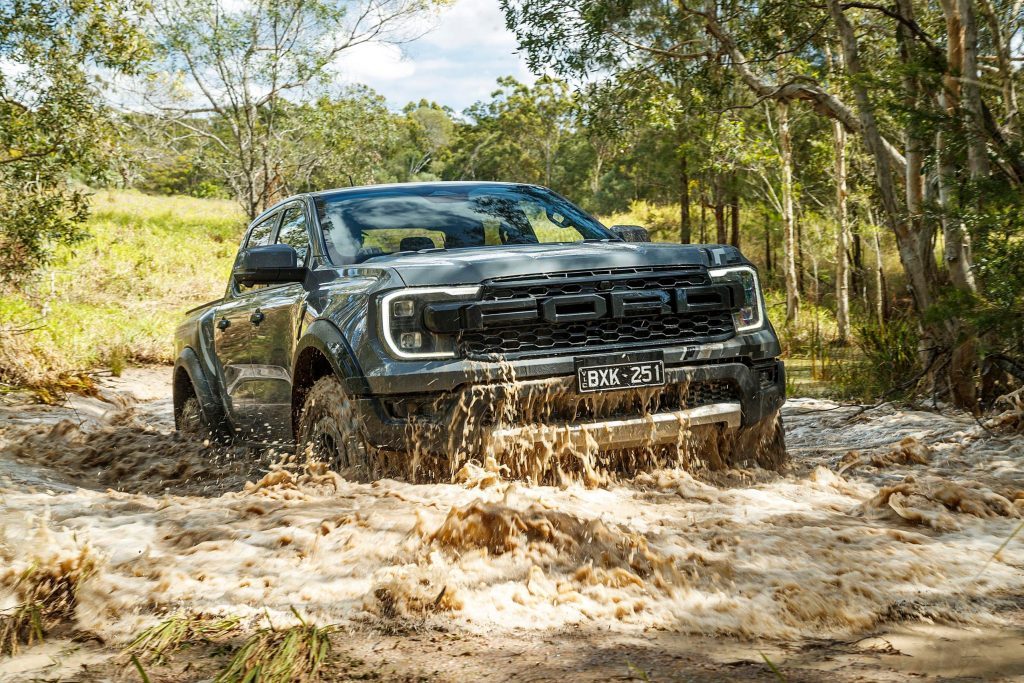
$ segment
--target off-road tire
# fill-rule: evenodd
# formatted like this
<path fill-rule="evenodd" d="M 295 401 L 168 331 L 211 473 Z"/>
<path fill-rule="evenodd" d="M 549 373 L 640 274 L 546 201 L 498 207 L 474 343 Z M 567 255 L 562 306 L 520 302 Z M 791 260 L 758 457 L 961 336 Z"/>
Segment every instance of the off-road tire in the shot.
<path fill-rule="evenodd" d="M 305 396 L 298 421 L 297 434 L 297 452 L 300 458 L 308 457 L 326 463 L 330 468 L 351 481 L 368 482 L 374 478 L 372 451 L 364 439 L 359 418 L 351 399 L 339 379 L 333 375 L 319 379 Z"/>
<path fill-rule="evenodd" d="M 174 414 L 176 431 L 187 437 L 199 440 L 207 440 L 211 442 L 224 443 L 230 440 L 229 431 L 221 424 L 210 424 L 202 409 L 201 402 L 189 386 L 189 393 L 185 398 L 180 407 Z"/>

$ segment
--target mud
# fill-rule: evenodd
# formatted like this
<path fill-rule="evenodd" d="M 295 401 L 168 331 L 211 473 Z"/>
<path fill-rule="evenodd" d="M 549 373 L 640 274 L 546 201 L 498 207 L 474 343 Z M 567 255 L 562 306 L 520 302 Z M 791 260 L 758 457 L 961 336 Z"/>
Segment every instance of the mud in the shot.
<path fill-rule="evenodd" d="M 485 455 L 463 461 L 448 484 L 415 484 L 386 479 L 363 485 L 286 458 L 222 451 L 172 435 L 159 372 L 136 384 L 105 385 L 104 398 L 84 417 L 9 404 L 0 414 L 0 612 L 18 604 L 17 578 L 31 567 L 74 567 L 75 558 L 88 557 L 90 572 L 78 580 L 67 632 L 0 662 L 0 680 L 132 678 L 116 654 L 140 629 L 180 613 L 238 617 L 250 627 L 269 617 L 276 624 L 295 623 L 294 608 L 309 622 L 341 625 L 335 647 L 348 656 L 331 670 L 339 681 L 369 672 L 389 678 L 532 680 L 689 677 L 698 680 L 775 679 L 762 653 L 791 680 L 899 680 L 910 673 L 951 677 L 1024 675 L 1024 585 L 1024 548 L 1020 537 L 999 550 L 1024 518 L 1024 445 L 1015 418 L 1001 416 L 980 427 L 970 416 L 885 408 L 864 412 L 821 401 L 792 401 L 784 412 L 792 463 L 781 473 L 740 466 L 705 472 L 667 467 L 594 485 L 579 481 L 540 485 L 509 479 L 509 470 Z M 214 676 L 225 650 L 211 647 L 155 670 L 156 680 L 204 680 Z"/>

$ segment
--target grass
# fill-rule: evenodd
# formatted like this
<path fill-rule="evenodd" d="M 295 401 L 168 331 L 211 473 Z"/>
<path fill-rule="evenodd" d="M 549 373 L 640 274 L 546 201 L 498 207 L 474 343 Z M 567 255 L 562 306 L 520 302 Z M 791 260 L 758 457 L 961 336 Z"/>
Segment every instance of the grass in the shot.
<path fill-rule="evenodd" d="M 142 631 L 124 650 L 124 654 L 133 658 L 133 662 L 164 663 L 171 655 L 187 646 L 201 642 L 207 642 L 226 637 L 240 628 L 240 619 L 236 617 L 210 618 L 202 615 L 173 616 Z"/>
<path fill-rule="evenodd" d="M 293 612 L 300 621 L 298 625 L 280 631 L 272 626 L 256 632 L 245 641 L 222 672 L 214 679 L 214 683 L 286 683 L 316 680 L 322 667 L 331 653 L 330 633 L 335 629 L 331 626 L 321 627 L 306 623 L 293 608 Z"/>
<path fill-rule="evenodd" d="M 55 562 L 50 565 L 33 564 L 23 571 L 13 586 L 13 592 L 20 600 L 13 607 L 0 612 L 0 656 L 10 656 L 18 653 L 22 646 L 31 646 L 42 642 L 50 631 L 73 620 L 76 607 L 78 586 L 95 571 L 95 562 L 87 551 L 82 551 L 79 555 Z"/>
<path fill-rule="evenodd" d="M 234 203 L 223 200 L 154 196 L 128 191 L 99 191 L 93 196 L 91 217 L 86 225 L 91 237 L 73 248 L 61 248 L 52 267 L 43 272 L 24 292 L 0 294 L 0 381 L 38 386 L 99 367 L 110 367 L 116 374 L 129 362 L 170 362 L 173 350 L 171 344 L 174 329 L 183 311 L 222 294 L 244 225 L 244 217 Z"/>

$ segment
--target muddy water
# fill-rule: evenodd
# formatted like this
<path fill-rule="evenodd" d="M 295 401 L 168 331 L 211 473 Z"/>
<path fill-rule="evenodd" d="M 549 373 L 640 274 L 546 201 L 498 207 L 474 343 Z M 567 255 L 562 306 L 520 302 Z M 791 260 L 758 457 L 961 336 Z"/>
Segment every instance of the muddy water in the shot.
<path fill-rule="evenodd" d="M 627 640 L 647 634 L 716 635 L 720 643 L 755 638 L 778 644 L 828 638 L 853 642 L 891 628 L 982 629 L 1013 636 L 1023 624 L 1024 544 L 1019 539 L 992 557 L 1024 516 L 1024 439 L 1015 435 L 1012 415 L 980 427 L 971 417 L 884 408 L 862 413 L 825 402 L 792 401 L 785 413 L 792 463 L 787 473 L 737 469 L 696 477 L 681 469 L 662 469 L 595 487 L 569 483 L 544 487 L 510 480 L 495 461 L 465 463 L 449 484 L 351 483 L 328 471 L 280 465 L 181 439 L 170 433 L 166 402 L 133 399 L 159 395 L 162 374 L 107 388 L 107 413 L 37 415 L 12 405 L 0 415 L 0 610 L 14 603 L 13 581 L 28 565 L 51 566 L 86 556 L 97 568 L 78 589 L 76 626 L 114 646 L 165 614 L 186 611 L 289 623 L 293 606 L 308 619 L 382 633 L 439 629 L 471 639 L 504 637 L 536 645 L 565 632 L 614 634 Z M 1004 673 L 1024 664 L 1008 646 Z"/>

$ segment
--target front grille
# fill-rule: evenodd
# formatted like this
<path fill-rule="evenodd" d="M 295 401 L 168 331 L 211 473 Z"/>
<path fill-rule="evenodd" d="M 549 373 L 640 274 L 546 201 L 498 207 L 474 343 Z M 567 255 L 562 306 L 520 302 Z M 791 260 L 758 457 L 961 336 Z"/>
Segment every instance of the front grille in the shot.
<path fill-rule="evenodd" d="M 603 318 L 594 320 L 562 323 L 538 322 L 498 324 L 481 329 L 461 331 L 458 340 L 459 351 L 466 357 L 483 360 L 508 355 L 519 357 L 577 352 L 584 349 L 598 351 L 605 347 L 630 348 L 710 343 L 729 339 L 735 334 L 731 312 L 723 309 L 618 318 Z M 483 284 L 482 301 L 497 301 L 558 296 L 658 289 L 669 291 L 678 288 L 701 287 L 711 284 L 706 271 L 698 266 L 660 266 L 562 272 L 523 277 L 496 278 Z"/>
<path fill-rule="evenodd" d="M 568 351 L 614 345 L 629 346 L 653 346 L 720 341 L 733 336 L 732 314 L 727 311 L 712 311 L 692 314 L 628 318 L 617 320 L 600 320 L 564 324 L 536 323 L 529 325 L 463 332 L 459 340 L 464 356 L 479 357 L 495 354 L 518 354 L 551 351 Z"/>

